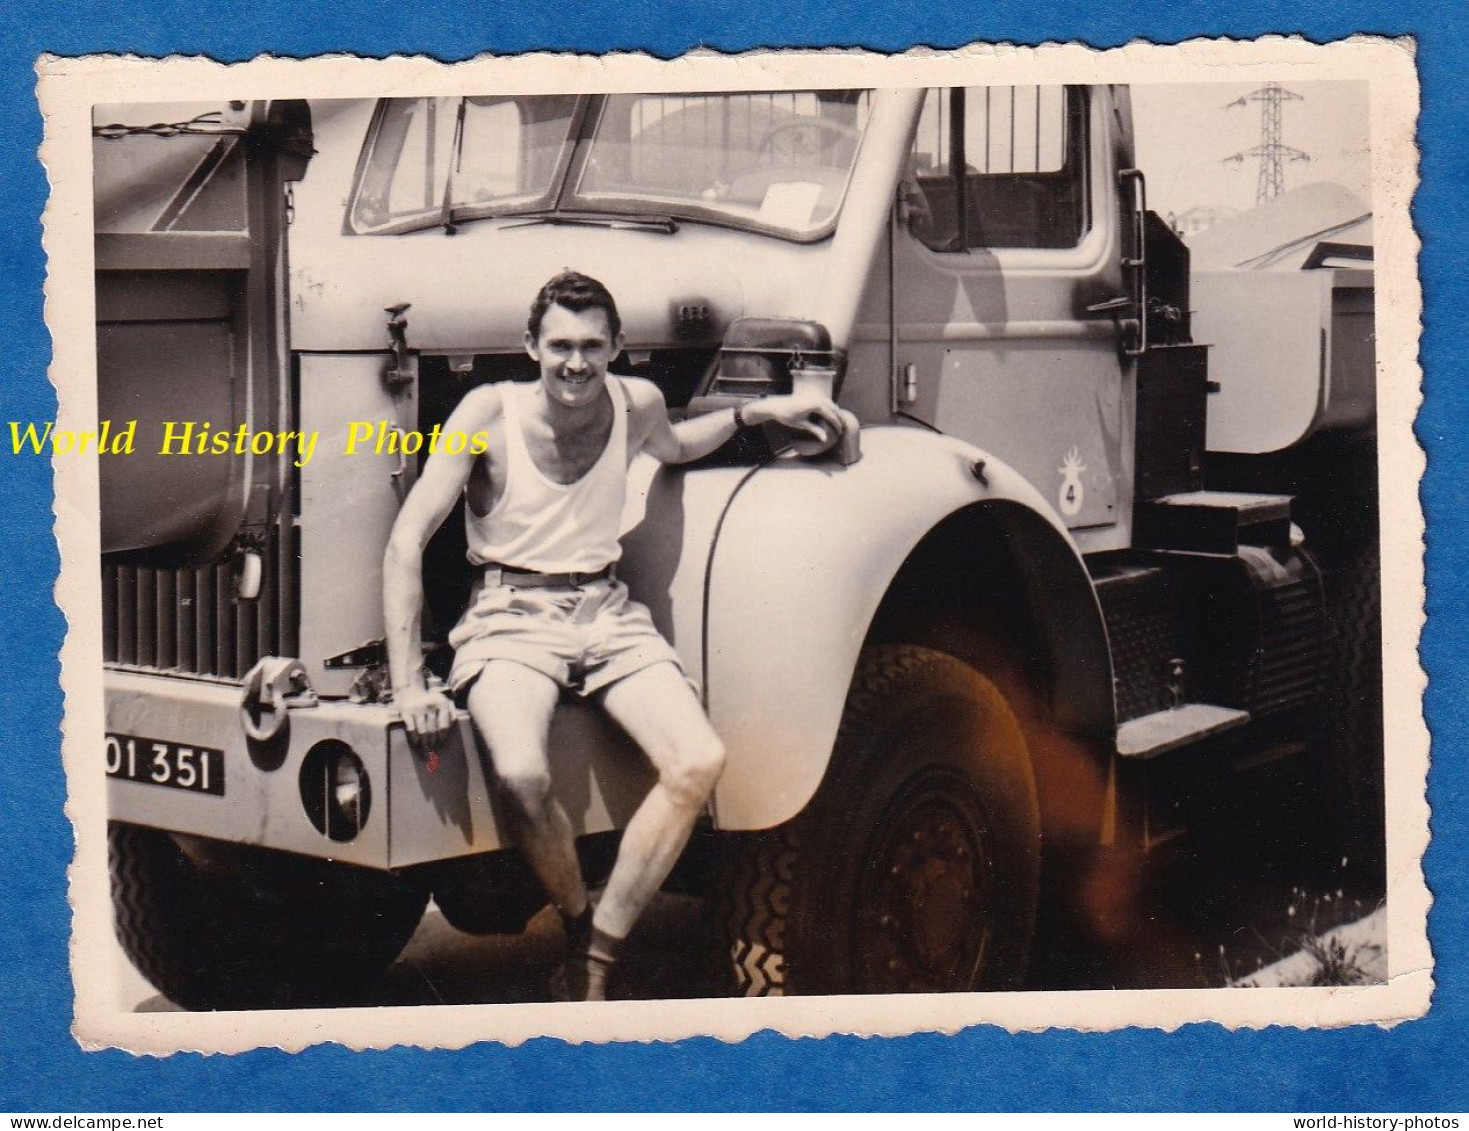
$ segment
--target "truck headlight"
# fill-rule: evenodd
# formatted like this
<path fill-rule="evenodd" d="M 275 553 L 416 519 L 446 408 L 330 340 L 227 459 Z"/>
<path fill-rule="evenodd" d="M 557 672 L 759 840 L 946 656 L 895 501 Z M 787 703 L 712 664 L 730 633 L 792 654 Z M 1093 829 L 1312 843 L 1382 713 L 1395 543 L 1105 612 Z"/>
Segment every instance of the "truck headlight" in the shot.
<path fill-rule="evenodd" d="M 329 739 L 317 743 L 308 750 L 302 762 L 299 778 L 300 793 L 305 812 L 317 830 L 334 841 L 349 842 L 357 837 L 368 820 L 371 804 L 371 785 L 365 766 L 350 746 L 339 740 Z"/>
<path fill-rule="evenodd" d="M 709 394 L 747 397 L 786 394 L 793 390 L 792 373 L 806 369 L 830 371 L 838 381 L 841 367 L 833 349 L 829 331 L 818 322 L 772 318 L 741 318 L 732 323 L 724 337 Z M 839 391 L 833 386 L 832 395 Z"/>

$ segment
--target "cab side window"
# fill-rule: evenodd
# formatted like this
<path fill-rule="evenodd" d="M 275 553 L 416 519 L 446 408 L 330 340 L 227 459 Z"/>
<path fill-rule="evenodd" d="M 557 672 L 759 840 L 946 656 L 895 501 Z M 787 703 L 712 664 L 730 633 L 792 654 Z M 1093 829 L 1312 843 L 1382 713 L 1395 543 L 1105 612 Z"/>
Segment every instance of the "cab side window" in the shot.
<path fill-rule="evenodd" d="M 910 162 L 910 226 L 917 237 L 933 250 L 951 252 L 982 248 L 1065 248 L 1077 245 L 1088 228 L 1085 165 L 1085 91 L 1077 87 L 1006 86 L 930 90 L 926 96 Z"/>

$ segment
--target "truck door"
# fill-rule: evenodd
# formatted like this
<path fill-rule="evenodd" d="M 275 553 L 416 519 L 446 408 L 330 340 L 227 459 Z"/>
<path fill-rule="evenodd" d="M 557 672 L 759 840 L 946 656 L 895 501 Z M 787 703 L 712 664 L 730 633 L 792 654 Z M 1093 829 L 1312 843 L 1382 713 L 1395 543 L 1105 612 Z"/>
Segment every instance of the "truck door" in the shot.
<path fill-rule="evenodd" d="M 1118 209 L 1105 146 L 1107 108 L 1085 88 L 1016 86 L 930 90 L 923 105 L 904 189 L 904 217 L 893 236 L 896 407 L 991 451 L 1030 479 L 1073 530 L 1092 528 L 1104 540 L 1126 525 L 1130 509 L 1131 405 L 1112 324 L 1086 308 L 1123 293 L 1116 250 Z"/>

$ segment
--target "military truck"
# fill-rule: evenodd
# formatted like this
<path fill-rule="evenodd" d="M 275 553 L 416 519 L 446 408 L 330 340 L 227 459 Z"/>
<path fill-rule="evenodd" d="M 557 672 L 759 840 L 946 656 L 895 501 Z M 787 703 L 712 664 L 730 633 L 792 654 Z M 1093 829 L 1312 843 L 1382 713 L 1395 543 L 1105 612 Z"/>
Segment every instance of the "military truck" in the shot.
<path fill-rule="evenodd" d="M 725 988 L 747 994 L 1005 989 L 1023 986 L 1041 900 L 1078 898 L 1063 881 L 1115 853 L 1142 851 L 1184 831 L 1219 782 L 1283 760 L 1305 767 L 1310 791 L 1379 809 L 1380 768 L 1370 260 L 1320 259 L 1278 278 L 1236 272 L 1203 282 L 1217 303 L 1249 302 L 1249 315 L 1214 322 L 1237 342 L 1202 337 L 1187 248 L 1149 208 L 1123 86 L 983 86 L 963 88 L 394 98 L 95 108 L 96 270 L 100 420 L 137 423 L 132 454 L 100 456 L 110 857 L 118 936 L 132 961 L 163 993 L 188 1008 L 244 1008 L 348 1000 L 395 959 L 432 898 L 450 923 L 469 932 L 518 932 L 545 901 L 507 835 L 493 774 L 467 720 L 432 753 L 409 745 L 385 680 L 380 568 L 389 527 L 450 410 L 477 384 L 533 378 L 521 341 L 530 297 L 568 265 L 605 281 L 619 301 L 628 342 L 613 371 L 652 379 L 681 416 L 808 385 L 830 390 L 854 423 L 817 444 L 771 430 L 745 434 L 696 467 L 635 466 L 621 574 L 677 649 L 730 753 L 707 816 L 674 879 L 707 895 Z M 564 702 L 552 727 L 553 772 L 593 881 L 652 778 L 646 763 L 594 706 Z M 451 518 L 425 554 L 429 666 L 437 671 L 470 582 L 461 523 Z"/>

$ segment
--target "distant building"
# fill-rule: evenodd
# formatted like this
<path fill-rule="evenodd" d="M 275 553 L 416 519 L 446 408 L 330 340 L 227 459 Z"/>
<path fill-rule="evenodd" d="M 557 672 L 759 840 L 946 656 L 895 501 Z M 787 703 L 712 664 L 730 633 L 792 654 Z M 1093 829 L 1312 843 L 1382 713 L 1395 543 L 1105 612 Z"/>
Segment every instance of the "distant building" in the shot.
<path fill-rule="evenodd" d="M 1228 206 L 1196 206 L 1170 217 L 1170 223 L 1176 233 L 1186 240 L 1193 235 L 1238 214 L 1238 209 Z"/>
<path fill-rule="evenodd" d="M 1236 216 L 1221 220 L 1188 241 L 1193 269 L 1299 270 L 1326 267 L 1372 268 L 1374 238 L 1371 208 L 1364 200 L 1340 185 L 1318 181 L 1295 189 Z"/>

